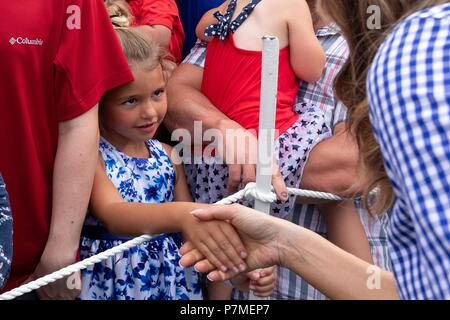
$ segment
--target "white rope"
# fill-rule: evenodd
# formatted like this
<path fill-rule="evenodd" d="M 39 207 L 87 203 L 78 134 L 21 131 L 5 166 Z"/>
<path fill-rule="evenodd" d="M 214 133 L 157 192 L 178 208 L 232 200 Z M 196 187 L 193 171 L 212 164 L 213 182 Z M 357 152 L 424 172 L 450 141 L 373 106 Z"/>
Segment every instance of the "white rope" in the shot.
<path fill-rule="evenodd" d="M 148 235 L 143 235 L 96 255 L 74 264 L 61 269 L 43 277 L 33 281 L 0 295 L 0 300 L 11 300 L 37 289 L 78 272 L 118 254 L 126 251 L 133 247 L 141 244 L 154 238 Z M 270 203 L 274 202 L 277 198 L 274 192 L 266 194 L 260 193 L 256 188 L 256 183 L 249 183 L 244 189 L 214 204 L 217 205 L 227 205 L 235 203 L 244 198 L 250 200 L 258 199 L 262 201 Z M 298 189 L 288 188 L 288 193 L 292 195 L 311 198 L 338 201 L 343 199 L 333 194 Z"/>
<path fill-rule="evenodd" d="M 69 266 L 54 272 L 50 274 L 0 295 L 0 300 L 11 300 L 18 297 L 49 284 L 87 268 L 109 258 L 115 255 L 123 252 L 152 239 L 150 236 L 144 235 L 107 250 L 101 253 Z"/>

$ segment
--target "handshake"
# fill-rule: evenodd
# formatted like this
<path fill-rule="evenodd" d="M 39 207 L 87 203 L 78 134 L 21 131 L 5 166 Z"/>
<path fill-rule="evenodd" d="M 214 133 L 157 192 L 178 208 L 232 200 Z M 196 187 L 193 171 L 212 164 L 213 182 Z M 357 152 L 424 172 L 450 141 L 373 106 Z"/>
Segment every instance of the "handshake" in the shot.
<path fill-rule="evenodd" d="M 275 274 L 273 266 L 283 264 L 280 248 L 288 247 L 282 243 L 284 237 L 280 237 L 289 229 L 289 222 L 269 216 L 249 208 L 236 204 L 228 206 L 214 206 L 203 209 L 194 210 L 190 213 L 200 221 L 206 222 L 219 221 L 226 222 L 234 228 L 242 242 L 238 246 L 235 239 L 233 246 L 228 246 L 227 254 L 222 253 L 214 256 L 214 250 L 205 250 L 206 246 L 199 245 L 195 246 L 193 241 L 187 241 L 180 250 L 182 257 L 180 264 L 185 267 L 193 266 L 198 272 L 207 273 L 207 278 L 213 282 L 231 280 L 232 285 L 243 291 L 252 290 L 255 295 L 262 297 L 271 296 L 275 283 Z M 243 259 L 245 263 L 240 263 L 239 257 Z M 243 246 L 245 250 L 237 250 Z M 238 261 L 233 265 L 230 261 Z M 233 254 L 239 259 L 233 258 Z M 223 247 L 224 242 L 220 241 Z"/>

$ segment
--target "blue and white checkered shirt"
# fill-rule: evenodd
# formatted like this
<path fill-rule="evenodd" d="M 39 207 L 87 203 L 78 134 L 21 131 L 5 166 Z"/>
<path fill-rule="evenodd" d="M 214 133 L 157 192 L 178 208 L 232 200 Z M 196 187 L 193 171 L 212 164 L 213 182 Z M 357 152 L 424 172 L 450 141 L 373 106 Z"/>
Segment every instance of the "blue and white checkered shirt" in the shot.
<path fill-rule="evenodd" d="M 376 57 L 368 78 L 368 88 L 371 118 L 376 136 L 381 146 L 387 172 L 393 184 L 397 199 L 393 209 L 389 233 L 391 259 L 399 293 L 403 299 L 450 299 L 450 3 L 419 11 L 399 24 L 388 37 Z"/>

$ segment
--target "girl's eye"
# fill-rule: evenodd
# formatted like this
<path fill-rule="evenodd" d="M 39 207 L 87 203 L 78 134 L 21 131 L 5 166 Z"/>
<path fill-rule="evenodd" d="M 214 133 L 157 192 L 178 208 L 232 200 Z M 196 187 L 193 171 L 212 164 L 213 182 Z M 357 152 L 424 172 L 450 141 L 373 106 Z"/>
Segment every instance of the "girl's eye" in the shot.
<path fill-rule="evenodd" d="M 121 104 L 127 106 L 132 106 L 136 105 L 137 101 L 137 99 L 135 98 L 130 98 L 126 100 Z"/>
<path fill-rule="evenodd" d="M 165 91 L 164 89 L 160 89 L 156 90 L 153 94 L 153 96 L 158 98 L 162 96 Z"/>

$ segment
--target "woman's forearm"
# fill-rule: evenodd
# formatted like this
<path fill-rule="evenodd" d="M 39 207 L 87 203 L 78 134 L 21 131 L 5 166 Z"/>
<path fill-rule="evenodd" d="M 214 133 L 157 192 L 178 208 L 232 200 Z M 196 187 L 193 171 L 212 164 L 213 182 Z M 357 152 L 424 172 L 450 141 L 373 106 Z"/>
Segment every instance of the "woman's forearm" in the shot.
<path fill-rule="evenodd" d="M 296 273 L 301 275 L 303 279 L 332 299 L 384 299 L 388 300 L 399 298 L 395 285 L 393 274 L 372 265 L 351 255 L 315 233 L 309 230 L 291 224 L 286 228 L 284 228 L 279 242 L 280 258 L 282 264 Z"/>

